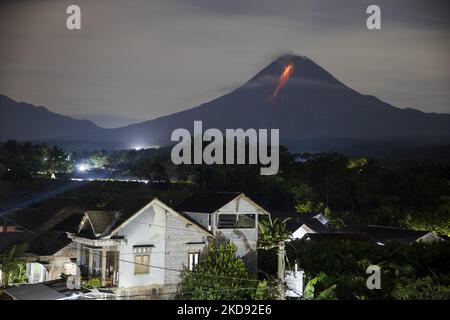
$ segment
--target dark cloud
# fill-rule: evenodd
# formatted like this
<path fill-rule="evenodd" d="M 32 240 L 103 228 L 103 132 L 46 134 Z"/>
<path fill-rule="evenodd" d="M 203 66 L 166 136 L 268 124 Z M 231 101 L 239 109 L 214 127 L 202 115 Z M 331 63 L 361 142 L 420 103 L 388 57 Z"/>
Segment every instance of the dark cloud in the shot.
<path fill-rule="evenodd" d="M 366 0 L 335 1 L 331 0 L 235 0 L 223 1 L 201 0 L 141 0 L 121 1 L 117 0 L 75 1 L 82 8 L 82 31 L 68 31 L 65 27 L 65 8 L 74 1 L 59 0 L 23 1 L 2 1 L 0 5 L 0 93 L 8 95 L 15 99 L 48 106 L 50 110 L 93 120 L 104 126 L 117 126 L 176 112 L 214 98 L 242 84 L 279 55 L 289 52 L 309 56 L 347 85 L 361 92 L 374 95 L 395 105 L 416 108 L 426 111 L 449 112 L 449 87 L 450 81 L 448 56 L 450 52 L 448 39 L 449 1 L 383 0 L 377 2 L 382 8 L 382 31 L 368 31 L 365 27 L 365 10 L 372 1 Z"/>

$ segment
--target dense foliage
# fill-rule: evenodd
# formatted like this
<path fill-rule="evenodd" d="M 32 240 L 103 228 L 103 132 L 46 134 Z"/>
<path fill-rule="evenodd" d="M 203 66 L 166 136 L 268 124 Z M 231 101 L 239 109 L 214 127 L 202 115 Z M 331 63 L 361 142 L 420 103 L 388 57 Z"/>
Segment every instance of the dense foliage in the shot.
<path fill-rule="evenodd" d="M 380 246 L 370 242 L 354 241 L 296 241 L 287 247 L 289 261 L 297 261 L 300 267 L 304 269 L 308 276 L 321 275 L 322 280 L 317 291 L 322 291 L 336 284 L 335 295 L 337 299 L 450 299 L 450 246 L 447 242 L 428 243 L 415 243 L 411 245 L 405 245 L 392 243 L 385 246 Z M 369 275 L 365 271 L 369 265 L 378 265 L 381 270 L 381 290 L 369 290 L 366 286 L 366 281 Z"/>
<path fill-rule="evenodd" d="M 36 177 L 51 177 L 53 173 L 63 172 L 76 174 L 76 167 L 81 164 L 92 170 L 92 175 L 100 170 L 106 178 L 113 173 L 159 183 L 182 183 L 194 185 L 196 190 L 215 191 L 243 191 L 276 215 L 276 211 L 323 212 L 335 222 L 346 223 L 367 223 L 430 230 L 440 234 L 450 234 L 450 163 L 437 161 L 396 163 L 364 158 L 351 158 L 338 154 L 294 154 L 281 147 L 280 154 L 280 172 L 274 176 L 260 176 L 259 165 L 184 165 L 176 166 L 170 161 L 170 148 L 136 150 L 76 152 L 68 156 L 61 148 L 10 141 L 0 145 L 0 198 L 15 198 L 16 194 L 11 194 L 11 189 L 27 188 L 28 178 L 35 177 L 31 181 L 33 188 L 39 188 Z"/>

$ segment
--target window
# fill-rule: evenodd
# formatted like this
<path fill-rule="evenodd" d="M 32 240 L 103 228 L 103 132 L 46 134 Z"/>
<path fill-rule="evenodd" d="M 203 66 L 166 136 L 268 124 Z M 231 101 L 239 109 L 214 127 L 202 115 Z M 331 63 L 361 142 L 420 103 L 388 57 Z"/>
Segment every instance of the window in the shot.
<path fill-rule="evenodd" d="M 224 229 L 247 228 L 255 228 L 256 224 L 256 215 L 254 214 L 219 214 L 218 223 L 218 228 Z"/>
<path fill-rule="evenodd" d="M 198 252 L 190 252 L 188 256 L 188 268 L 191 272 L 193 270 L 196 265 L 197 265 L 199 261 L 199 257 L 200 253 Z"/>
<path fill-rule="evenodd" d="M 150 261 L 150 256 L 148 255 L 135 255 L 134 264 L 134 273 L 135 275 L 144 274 L 149 274 L 150 270 L 150 265 L 149 267 Z"/>
<path fill-rule="evenodd" d="M 236 228 L 237 219 L 237 215 L 233 214 L 219 214 L 218 223 L 218 228 Z"/>
<path fill-rule="evenodd" d="M 238 216 L 238 228 L 255 228 L 256 221 L 255 218 L 255 214 L 243 214 Z"/>

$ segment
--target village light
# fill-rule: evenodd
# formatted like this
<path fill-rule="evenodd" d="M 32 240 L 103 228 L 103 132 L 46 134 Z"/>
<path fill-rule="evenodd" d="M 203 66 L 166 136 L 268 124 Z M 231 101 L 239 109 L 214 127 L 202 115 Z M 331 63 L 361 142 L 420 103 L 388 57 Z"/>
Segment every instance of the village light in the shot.
<path fill-rule="evenodd" d="M 77 170 L 81 172 L 84 172 L 88 170 L 89 169 L 87 165 L 83 164 L 78 164 L 77 166 Z"/>
<path fill-rule="evenodd" d="M 144 149 L 145 149 L 145 147 L 141 145 L 136 145 L 131 148 L 132 149 L 133 149 L 137 151 Z"/>

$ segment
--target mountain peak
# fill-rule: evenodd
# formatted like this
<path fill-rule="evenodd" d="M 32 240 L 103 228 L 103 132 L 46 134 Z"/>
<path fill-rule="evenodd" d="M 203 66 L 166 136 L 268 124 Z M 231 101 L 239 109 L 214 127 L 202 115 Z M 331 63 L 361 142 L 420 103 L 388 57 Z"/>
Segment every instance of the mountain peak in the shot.
<path fill-rule="evenodd" d="M 315 62 L 306 56 L 293 54 L 294 53 L 289 53 L 280 56 L 277 58 L 253 77 L 248 83 L 258 82 L 262 81 L 267 84 L 268 83 L 272 85 L 277 82 L 280 77 L 288 66 L 292 64 L 292 72 L 290 75 L 291 80 L 289 81 L 299 84 L 311 83 L 344 86 L 346 86 L 327 71 Z"/>
<path fill-rule="evenodd" d="M 310 60 L 307 56 L 299 55 L 292 53 L 286 53 L 288 54 L 284 54 L 278 57 L 275 61 L 285 62 L 288 61 L 310 61 Z"/>

